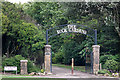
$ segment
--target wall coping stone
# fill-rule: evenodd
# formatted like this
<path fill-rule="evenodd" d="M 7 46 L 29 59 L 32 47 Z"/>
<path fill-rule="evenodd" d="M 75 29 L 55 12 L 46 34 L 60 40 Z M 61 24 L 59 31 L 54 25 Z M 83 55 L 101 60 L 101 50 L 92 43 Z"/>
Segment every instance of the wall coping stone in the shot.
<path fill-rule="evenodd" d="M 99 48 L 101 46 L 97 45 L 93 45 L 92 47 L 98 47 Z"/>
<path fill-rule="evenodd" d="M 28 62 L 28 60 L 20 60 L 20 62 Z"/>
<path fill-rule="evenodd" d="M 51 45 L 44 45 L 46 46 L 44 47 L 51 48 Z"/>

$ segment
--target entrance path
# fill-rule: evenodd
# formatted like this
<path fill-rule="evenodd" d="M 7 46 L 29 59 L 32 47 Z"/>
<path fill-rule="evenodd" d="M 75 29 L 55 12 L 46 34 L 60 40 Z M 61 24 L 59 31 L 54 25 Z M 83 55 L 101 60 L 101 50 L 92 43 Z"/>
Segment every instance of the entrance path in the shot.
<path fill-rule="evenodd" d="M 52 66 L 52 71 L 53 75 L 52 76 L 54 75 L 54 77 L 65 78 L 112 78 L 112 77 L 98 76 L 91 74 L 79 71 L 74 70 L 73 76 L 70 69 L 62 68 L 54 66 Z"/>
<path fill-rule="evenodd" d="M 100 78 L 104 78 L 104 80 L 118 80 L 117 78 L 109 77 L 102 76 L 98 76 L 91 74 L 79 71 L 74 70 L 74 74 L 72 76 L 71 71 L 70 69 L 63 68 L 52 66 L 52 74 L 48 75 L 32 76 L 22 76 L 14 75 L 16 76 L 12 75 L 3 75 L 6 76 L 9 78 L 11 77 L 11 78 L 15 77 L 13 78 L 17 77 L 16 78 L 18 77 L 23 78 L 21 77 L 26 78 L 66 78 L 71 80 L 71 78 L 77 78 L 74 80 L 78 79 L 79 80 L 79 78 Z M 106 78 L 107 79 L 105 79 L 105 78 Z M 109 79 L 110 78 L 112 79 Z M 90 80 L 91 80 L 92 79 L 90 79 Z M 101 79 L 101 80 L 102 80 L 103 79 Z"/>

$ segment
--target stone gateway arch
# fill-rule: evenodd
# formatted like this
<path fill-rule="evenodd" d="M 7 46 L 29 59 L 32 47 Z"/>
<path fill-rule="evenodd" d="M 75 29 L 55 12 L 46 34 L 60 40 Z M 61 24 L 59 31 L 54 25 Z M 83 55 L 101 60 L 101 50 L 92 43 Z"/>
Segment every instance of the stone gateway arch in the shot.
<path fill-rule="evenodd" d="M 66 24 L 64 25 L 56 26 L 53 28 L 49 28 L 51 29 L 46 30 L 46 42 L 47 44 L 45 46 L 45 56 L 44 61 L 45 67 L 45 71 L 47 74 L 51 74 L 52 72 L 52 63 L 51 58 L 52 60 L 51 54 L 52 56 L 51 49 L 51 45 L 48 44 L 48 39 L 54 36 L 59 35 L 63 33 L 78 33 L 82 34 L 87 35 L 90 37 L 94 40 L 94 45 L 92 47 L 92 54 L 91 58 L 92 56 L 91 67 L 91 73 L 96 74 L 98 73 L 99 69 L 99 59 L 100 51 L 100 47 L 101 46 L 97 45 L 97 32 L 96 28 L 95 30 L 85 26 L 77 24 Z"/>

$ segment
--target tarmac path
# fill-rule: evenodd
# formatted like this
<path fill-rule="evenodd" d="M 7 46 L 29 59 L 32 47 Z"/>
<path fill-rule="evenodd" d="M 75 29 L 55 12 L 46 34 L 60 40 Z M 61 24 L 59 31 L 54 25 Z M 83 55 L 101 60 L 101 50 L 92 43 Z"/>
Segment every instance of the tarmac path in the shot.
<path fill-rule="evenodd" d="M 79 80 L 85 78 L 83 79 L 87 79 L 94 80 L 91 78 L 98 78 L 96 79 L 100 78 L 100 80 L 118 80 L 118 78 L 110 77 L 102 76 L 98 76 L 96 75 L 83 72 L 74 70 L 73 76 L 70 69 L 63 68 L 59 67 L 52 66 L 52 74 L 42 75 L 27 76 L 23 76 L 17 75 L 15 77 L 20 77 L 23 78 L 21 77 L 28 78 L 67 78 L 68 80 L 72 80 L 72 78 L 75 78 L 75 80 Z M 8 74 L 3 76 L 11 77 L 14 77 L 14 76 L 15 75 L 11 75 Z"/>
<path fill-rule="evenodd" d="M 53 75 L 57 76 L 56 77 L 69 78 L 111 78 L 113 77 L 100 76 L 98 76 L 96 75 L 83 72 L 74 70 L 73 76 L 70 69 L 63 68 L 54 66 L 52 66 L 52 71 Z"/>

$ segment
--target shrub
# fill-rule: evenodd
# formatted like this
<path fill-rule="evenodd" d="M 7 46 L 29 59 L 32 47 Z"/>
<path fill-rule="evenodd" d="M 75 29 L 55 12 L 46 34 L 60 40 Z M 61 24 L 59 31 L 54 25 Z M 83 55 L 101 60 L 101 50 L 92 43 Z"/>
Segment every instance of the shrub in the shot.
<path fill-rule="evenodd" d="M 20 55 L 16 55 L 16 56 L 8 58 L 5 58 L 2 62 L 2 71 L 4 67 L 5 66 L 17 66 L 17 72 L 20 73 L 20 60 L 25 60 L 25 58 Z M 37 70 L 37 69 L 34 65 L 33 67 L 32 61 L 28 60 L 28 65 L 27 63 L 28 67 L 28 73 L 33 72 L 33 71 L 36 72 Z"/>
<path fill-rule="evenodd" d="M 44 73 L 44 69 L 40 69 L 42 70 L 39 72 Z"/>
<path fill-rule="evenodd" d="M 56 61 L 56 57 L 53 57 L 52 59 L 52 63 L 56 64 L 57 62 Z"/>
<path fill-rule="evenodd" d="M 112 55 L 102 55 L 100 58 L 100 63 L 102 63 L 102 65 L 105 64 L 106 61 L 109 60 L 116 60 L 116 57 Z"/>
<path fill-rule="evenodd" d="M 56 53 L 54 59 L 53 57 L 53 62 L 56 63 L 62 63 L 64 58 L 62 52 L 58 52 L 57 55 Z"/>
<path fill-rule="evenodd" d="M 20 60 L 25 60 L 25 58 L 20 55 L 16 55 L 16 56 L 8 58 L 5 58 L 2 63 L 3 69 L 4 67 L 5 66 L 17 66 L 17 72 L 20 73 Z"/>
<path fill-rule="evenodd" d="M 100 70 L 99 69 L 98 74 L 106 74 L 108 72 L 105 70 Z"/>
<path fill-rule="evenodd" d="M 103 66 L 104 68 L 108 70 L 117 71 L 118 69 L 118 62 L 112 59 L 113 60 L 107 60 Z"/>
<path fill-rule="evenodd" d="M 28 61 L 27 67 L 28 69 L 28 73 L 35 72 L 36 72 L 40 71 L 38 67 L 34 66 L 33 67 L 33 62 L 29 60 Z"/>

